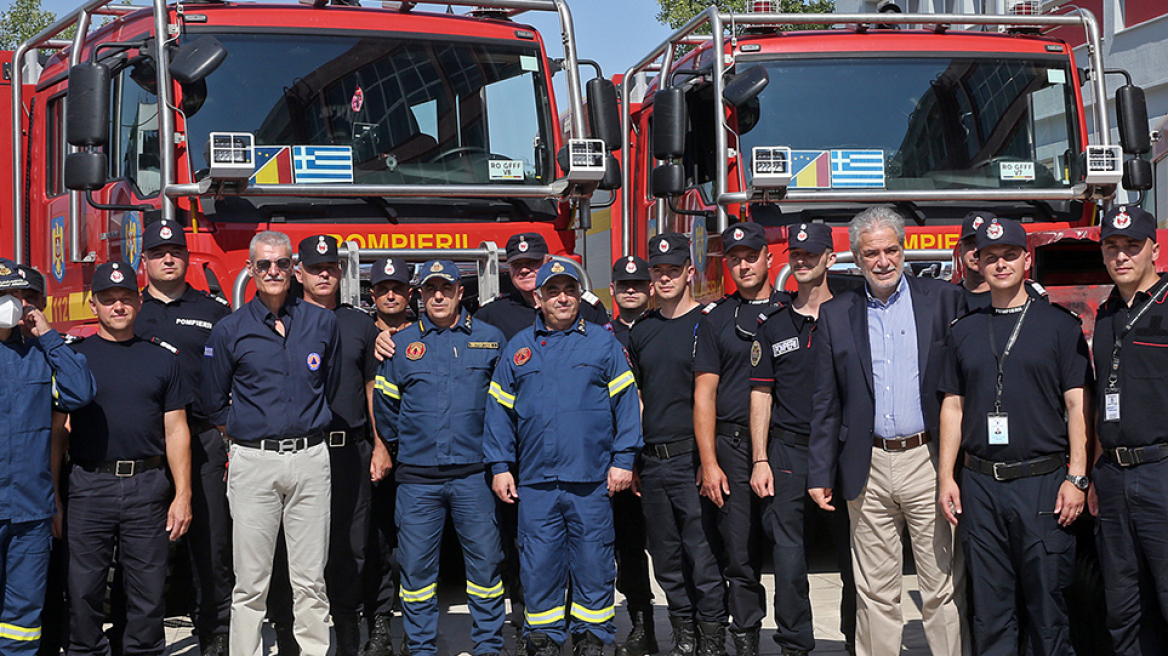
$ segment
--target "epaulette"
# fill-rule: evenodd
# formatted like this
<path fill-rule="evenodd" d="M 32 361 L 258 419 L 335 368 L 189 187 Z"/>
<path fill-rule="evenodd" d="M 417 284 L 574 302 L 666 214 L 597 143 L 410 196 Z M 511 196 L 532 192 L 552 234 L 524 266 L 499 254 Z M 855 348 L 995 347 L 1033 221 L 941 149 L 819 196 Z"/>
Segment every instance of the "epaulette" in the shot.
<path fill-rule="evenodd" d="M 964 319 L 970 316 L 977 314 L 982 310 L 978 309 L 970 309 L 964 314 L 954 319 L 949 323 L 951 329 L 954 326 L 959 322 Z"/>
<path fill-rule="evenodd" d="M 725 295 L 720 298 L 710 303 L 703 308 L 702 314 L 708 314 L 721 304 L 731 297 L 729 295 Z"/>
<path fill-rule="evenodd" d="M 1066 313 L 1075 319 L 1075 321 L 1081 324 L 1082 320 L 1079 314 L 1076 313 L 1070 309 L 1058 303 L 1051 302 L 1049 305 L 1062 311 Z"/>
<path fill-rule="evenodd" d="M 1038 294 L 1039 297 L 1047 297 L 1048 293 L 1046 289 L 1041 285 L 1034 281 L 1028 280 L 1024 283 L 1029 287 L 1029 289 Z"/>
<path fill-rule="evenodd" d="M 590 291 L 584 291 L 581 295 L 581 299 L 586 302 L 593 306 L 600 307 L 602 304 L 599 298 L 594 294 Z"/>
<path fill-rule="evenodd" d="M 225 298 L 220 295 L 215 294 L 202 290 L 198 290 L 205 296 L 210 299 L 219 303 L 220 304 L 230 308 L 230 302 Z"/>
<path fill-rule="evenodd" d="M 152 337 L 150 340 L 150 343 L 157 345 L 169 351 L 173 354 L 178 355 L 178 349 L 174 346 L 167 342 L 156 337 Z"/>
<path fill-rule="evenodd" d="M 784 309 L 786 305 L 784 302 L 776 300 L 768 307 L 759 314 L 758 319 L 759 324 L 766 322 L 769 317 Z"/>

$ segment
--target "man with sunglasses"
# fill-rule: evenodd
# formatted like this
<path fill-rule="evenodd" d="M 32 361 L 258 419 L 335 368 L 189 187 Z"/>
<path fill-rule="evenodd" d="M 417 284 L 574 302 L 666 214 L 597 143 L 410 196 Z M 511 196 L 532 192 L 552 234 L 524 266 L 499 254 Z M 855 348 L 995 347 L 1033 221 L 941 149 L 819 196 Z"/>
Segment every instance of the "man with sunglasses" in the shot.
<path fill-rule="evenodd" d="M 231 439 L 228 493 L 233 519 L 233 561 L 236 578 L 231 614 L 230 651 L 234 656 L 259 656 L 262 646 L 261 631 L 277 536 L 282 523 L 288 546 L 290 576 L 295 608 L 294 635 L 304 656 L 325 656 L 329 649 L 328 603 L 324 573 L 330 532 L 331 465 L 326 440 L 334 418 L 330 406 L 340 383 L 340 337 L 335 313 L 288 294 L 292 273 L 292 248 L 287 234 L 266 230 L 252 238 L 247 265 L 258 289 L 254 299 L 215 326 L 205 352 L 203 386 L 205 407 L 211 420 Z"/>
<path fill-rule="evenodd" d="M 737 656 L 757 656 L 761 624 L 765 616 L 765 591 L 761 582 L 761 502 L 751 489 L 752 458 L 750 428 L 750 354 L 762 314 L 789 300 L 787 293 L 774 290 L 768 275 L 772 260 L 763 226 L 755 223 L 738 223 L 721 234 L 726 265 L 737 291 L 706 306 L 698 330 L 694 361 L 694 425 L 701 463 L 699 479 L 702 493 L 718 507 L 717 522 L 724 546 L 724 575 L 728 582 L 728 606 L 731 618 L 730 630 Z"/>

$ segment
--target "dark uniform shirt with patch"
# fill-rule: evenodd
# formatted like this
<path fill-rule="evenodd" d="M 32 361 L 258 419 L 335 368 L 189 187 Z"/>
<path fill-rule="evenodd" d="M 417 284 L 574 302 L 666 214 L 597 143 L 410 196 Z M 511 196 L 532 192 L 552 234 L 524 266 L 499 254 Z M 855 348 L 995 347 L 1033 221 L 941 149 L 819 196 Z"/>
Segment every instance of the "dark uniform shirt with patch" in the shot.
<path fill-rule="evenodd" d="M 814 369 L 813 345 L 816 318 L 796 312 L 791 305 L 785 305 L 767 316 L 760 327 L 756 340 L 759 345 L 759 357 L 751 372 L 751 386 L 772 388 L 773 404 L 771 418 L 771 428 L 809 436 L 810 430 Z"/>
<path fill-rule="evenodd" d="M 474 314 L 474 318 L 499 328 L 504 334 L 505 338 L 509 340 L 521 331 L 534 326 L 537 309 L 526 302 L 521 293 L 516 291 L 485 304 Z M 610 326 L 610 320 L 607 312 L 594 295 L 590 293 L 584 293 L 581 300 L 579 313 L 582 318 L 589 322 L 604 326 Z"/>
<path fill-rule="evenodd" d="M 676 318 L 667 319 L 657 310 L 648 312 L 637 321 L 629 332 L 628 354 L 643 400 L 642 424 L 645 444 L 664 444 L 694 437 L 693 412 L 693 364 L 697 329 L 703 315 L 700 306 Z"/>
<path fill-rule="evenodd" d="M 1008 413 L 1008 445 L 989 445 L 988 414 L 995 411 L 995 391 L 998 365 L 990 345 L 988 331 L 992 328 L 998 355 L 1002 353 L 1021 314 L 1021 306 L 1007 310 L 985 308 L 968 314 L 953 324 L 948 340 L 948 362 L 942 375 L 940 391 L 963 396 L 962 448 L 974 456 L 998 462 L 1016 462 L 1066 451 L 1068 444 L 1064 392 L 1079 387 L 1091 388 L 1092 373 L 1087 344 L 1078 320 L 1064 309 L 1042 302 L 1031 302 L 1022 328 L 1004 364 L 1000 412 Z"/>
<path fill-rule="evenodd" d="M 366 313 L 348 306 L 343 306 L 335 309 L 340 340 L 339 381 L 336 394 L 330 406 L 334 417 L 333 430 L 357 431 L 368 424 L 368 409 L 366 391 L 366 384 L 375 379 L 380 362 L 376 359 L 374 345 L 379 332 L 372 318 Z M 364 434 L 354 437 L 364 439 Z"/>
<path fill-rule="evenodd" d="M 204 351 L 213 326 L 232 312 L 226 302 L 188 285 L 186 290 L 176 301 L 170 302 L 154 297 L 148 288 L 142 291 L 142 306 L 134 325 L 135 334 L 148 341 L 155 338 L 166 342 L 177 348 L 178 364 L 185 388 L 192 396 L 191 410 L 193 415 L 202 418 L 206 416 L 199 404 L 199 393 Z"/>
<path fill-rule="evenodd" d="M 971 311 L 991 307 L 992 300 L 990 291 L 978 292 L 971 292 L 963 286 L 961 287 L 965 297 L 967 308 Z M 1045 289 L 1033 281 L 1027 280 L 1024 284 L 1029 297 L 1036 300 L 1041 300 L 1049 302 Z"/>
<path fill-rule="evenodd" d="M 755 335 L 760 328 L 759 317 L 767 310 L 789 301 L 789 295 L 777 290 L 769 299 L 757 302 L 746 301 L 736 292 L 707 306 L 699 326 L 693 368 L 694 373 L 713 373 L 719 375 L 716 402 L 716 417 L 718 421 L 729 422 L 745 426 L 749 426 L 749 405 L 751 365 L 750 354 Z"/>
<path fill-rule="evenodd" d="M 1116 422 L 1105 422 L 1105 395 L 1110 373 L 1112 355 L 1116 337 L 1150 296 L 1144 292 L 1138 292 L 1130 309 L 1125 305 L 1117 292 L 1113 293 L 1097 312 L 1094 336 L 1094 357 L 1099 379 L 1096 395 L 1097 432 L 1101 445 L 1108 450 L 1119 446 L 1136 447 L 1168 442 L 1168 432 L 1161 413 L 1168 399 L 1168 301 L 1168 292 L 1157 294 L 1157 298 L 1136 324 L 1123 338 L 1117 385 L 1120 391 L 1120 419 Z M 1163 274 L 1161 280 L 1168 279 L 1168 274 Z"/>
<path fill-rule="evenodd" d="M 618 318 L 614 317 L 611 321 L 611 325 L 613 334 L 625 349 L 629 349 L 630 340 L 631 326 L 625 323 Z"/>
<path fill-rule="evenodd" d="M 115 342 L 94 336 L 72 344 L 73 349 L 84 355 L 96 382 L 96 396 L 91 403 L 71 413 L 70 454 L 74 461 L 100 462 L 147 459 L 165 454 L 165 432 L 163 416 L 167 412 L 183 409 L 191 399 L 185 387 L 177 356 L 171 350 L 136 337 L 123 342 Z"/>

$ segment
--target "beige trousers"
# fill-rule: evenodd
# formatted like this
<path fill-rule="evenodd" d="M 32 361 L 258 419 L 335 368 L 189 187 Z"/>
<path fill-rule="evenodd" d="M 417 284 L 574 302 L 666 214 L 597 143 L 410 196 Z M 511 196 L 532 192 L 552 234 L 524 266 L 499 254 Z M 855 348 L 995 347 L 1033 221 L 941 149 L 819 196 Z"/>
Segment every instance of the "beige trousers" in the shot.
<path fill-rule="evenodd" d="M 851 528 L 851 541 L 857 596 L 856 656 L 895 656 L 901 652 L 903 624 L 901 604 L 903 561 L 902 534 L 907 526 L 916 566 L 926 638 L 933 656 L 959 656 L 963 651 L 962 613 L 954 583 L 961 578 L 961 560 L 956 548 L 953 530 L 938 510 L 935 443 L 905 451 L 891 452 L 873 447 L 869 476 L 865 487 L 857 498 L 848 502 Z"/>
<path fill-rule="evenodd" d="M 288 555 L 289 576 L 293 594 L 294 634 L 304 656 L 326 656 L 330 646 L 329 611 L 324 574 L 329 544 L 331 484 L 329 455 L 326 444 L 322 443 L 299 452 L 283 454 L 231 445 L 228 480 L 228 496 L 233 522 L 233 562 L 235 575 L 230 626 L 230 652 L 232 656 L 261 656 L 262 640 L 261 635 L 277 537 L 283 521 Z"/>

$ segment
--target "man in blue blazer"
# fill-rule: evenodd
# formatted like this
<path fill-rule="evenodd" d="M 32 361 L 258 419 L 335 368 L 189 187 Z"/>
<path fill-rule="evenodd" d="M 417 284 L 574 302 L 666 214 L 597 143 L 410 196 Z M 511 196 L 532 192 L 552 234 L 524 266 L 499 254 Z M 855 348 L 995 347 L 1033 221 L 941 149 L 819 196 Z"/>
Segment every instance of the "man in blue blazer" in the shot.
<path fill-rule="evenodd" d="M 848 506 L 857 592 L 856 653 L 860 656 L 891 656 L 900 652 L 903 619 L 900 605 L 902 566 L 901 532 L 907 525 L 916 562 L 926 637 L 934 656 L 957 656 L 962 650 L 961 622 L 954 589 L 956 565 L 953 533 L 936 506 L 937 456 L 935 437 L 939 426 L 940 397 L 937 390 L 949 323 L 965 312 L 961 288 L 932 279 L 920 279 L 904 275 L 904 218 L 889 206 L 876 206 L 859 213 L 848 226 L 851 248 L 866 284 L 822 305 L 815 338 L 821 340 L 817 361 L 809 453 L 808 488 L 813 501 L 826 510 L 834 510 L 837 486 Z"/>

